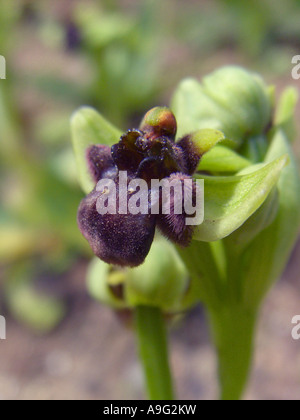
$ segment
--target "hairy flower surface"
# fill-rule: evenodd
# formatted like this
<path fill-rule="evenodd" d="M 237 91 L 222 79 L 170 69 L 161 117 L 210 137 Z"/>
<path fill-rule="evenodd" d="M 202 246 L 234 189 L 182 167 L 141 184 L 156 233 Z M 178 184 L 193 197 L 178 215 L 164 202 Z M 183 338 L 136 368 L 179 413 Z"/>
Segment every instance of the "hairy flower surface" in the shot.
<path fill-rule="evenodd" d="M 135 179 L 143 179 L 149 187 L 149 197 L 151 193 L 151 180 L 178 180 L 183 183 L 187 179 L 192 179 L 191 175 L 195 172 L 201 156 L 201 150 L 193 140 L 193 135 L 188 135 L 175 144 L 175 138 L 177 127 L 175 116 L 167 107 L 157 107 L 150 110 L 144 117 L 139 129 L 131 129 L 121 136 L 120 141 L 111 147 L 103 145 L 93 145 L 87 151 L 87 157 L 89 169 L 95 183 L 95 187 L 91 193 L 81 201 L 78 213 L 78 222 L 80 230 L 91 246 L 96 256 L 108 263 L 123 266 L 137 266 L 143 262 L 150 249 L 157 226 L 165 236 L 174 242 L 182 246 L 187 246 L 191 240 L 194 227 L 185 224 L 186 215 L 183 208 L 181 215 L 174 212 L 176 197 L 173 190 L 170 195 L 170 210 L 168 214 L 162 214 L 161 195 L 159 197 L 160 204 L 158 214 L 151 214 L 149 198 L 149 214 L 123 214 L 118 206 L 115 214 L 100 214 L 97 210 L 97 199 L 105 192 L 97 188 L 97 183 L 102 179 L 109 179 L 115 182 L 117 203 L 121 195 L 119 189 L 119 171 L 127 171 L 128 182 Z M 192 180 L 192 192 L 193 202 L 196 195 L 197 184 Z M 127 204 L 130 197 L 138 192 L 132 191 L 126 195 Z"/>

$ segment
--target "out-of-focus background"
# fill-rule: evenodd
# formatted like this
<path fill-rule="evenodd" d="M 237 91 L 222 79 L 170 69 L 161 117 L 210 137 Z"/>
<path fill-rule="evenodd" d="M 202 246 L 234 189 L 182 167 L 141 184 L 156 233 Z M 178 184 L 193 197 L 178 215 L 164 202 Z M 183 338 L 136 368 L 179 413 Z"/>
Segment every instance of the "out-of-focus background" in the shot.
<path fill-rule="evenodd" d="M 0 54 L 7 59 L 7 80 L 0 80 L 0 313 L 7 319 L 7 340 L 0 340 L 0 399 L 129 399 L 144 398 L 142 374 L 136 357 L 133 333 L 117 315 L 88 296 L 85 285 L 85 272 L 91 253 L 76 226 L 76 210 L 82 194 L 78 185 L 70 140 L 69 120 L 72 112 L 82 105 L 92 105 L 123 130 L 137 125 L 141 116 L 151 106 L 168 103 L 174 88 L 183 77 L 192 76 L 199 78 L 223 64 L 239 64 L 262 74 L 268 83 L 276 85 L 278 95 L 287 84 L 299 88 L 300 82 L 292 79 L 292 57 L 300 53 L 300 2 L 296 0 L 251 0 L 188 0 L 76 0 L 0 0 Z M 253 374 L 246 394 L 247 399 L 300 399 L 300 342 L 291 338 L 292 316 L 300 314 L 299 241 L 283 276 L 267 298 L 260 319 Z M 202 309 L 199 305 L 170 332 L 171 356 L 179 399 L 214 399 L 217 394 L 215 359 Z M 300 138 L 294 149 L 300 157 Z"/>

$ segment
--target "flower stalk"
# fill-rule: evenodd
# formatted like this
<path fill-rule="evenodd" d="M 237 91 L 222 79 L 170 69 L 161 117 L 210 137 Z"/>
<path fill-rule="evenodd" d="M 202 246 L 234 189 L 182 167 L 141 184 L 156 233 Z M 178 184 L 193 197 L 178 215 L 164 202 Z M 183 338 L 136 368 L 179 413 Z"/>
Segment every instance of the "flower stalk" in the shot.
<path fill-rule="evenodd" d="M 169 364 L 168 355 L 167 335 L 165 323 L 161 310 L 157 307 L 143 306 L 137 306 L 135 309 L 135 321 L 138 347 L 140 359 L 143 367 L 146 383 L 149 399 L 154 400 L 174 400 L 174 394 L 170 368 Z"/>
<path fill-rule="evenodd" d="M 216 349 L 218 361 L 218 369 L 220 388 L 220 398 L 223 400 L 239 400 L 242 396 L 248 379 L 252 361 L 253 349 L 253 341 L 257 314 L 241 305 L 235 305 L 223 304 L 217 311 L 211 310 L 207 310 L 212 336 Z"/>

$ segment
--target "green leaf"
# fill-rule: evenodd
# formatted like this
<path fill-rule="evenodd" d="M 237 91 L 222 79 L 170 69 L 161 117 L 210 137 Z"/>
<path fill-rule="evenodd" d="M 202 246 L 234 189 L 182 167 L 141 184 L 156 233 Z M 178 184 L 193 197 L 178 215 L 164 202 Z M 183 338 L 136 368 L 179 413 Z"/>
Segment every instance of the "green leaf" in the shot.
<path fill-rule="evenodd" d="M 281 274 L 287 262 L 293 247 L 298 236 L 300 223 L 300 180 L 298 166 L 286 136 L 282 130 L 278 130 L 274 136 L 267 157 L 267 162 L 285 153 L 289 154 L 290 164 L 283 169 L 278 183 L 279 197 L 279 206 L 276 218 L 271 225 L 261 232 L 251 243 L 239 259 L 239 266 L 234 267 L 240 277 L 243 281 L 243 298 L 248 305 L 258 305 L 271 285 Z"/>
<path fill-rule="evenodd" d="M 220 174 L 224 173 L 235 173 L 251 165 L 250 161 L 242 157 L 238 154 L 232 150 L 226 147 L 221 145 L 217 145 L 217 146 L 208 151 L 201 159 L 198 168 L 199 171 L 208 171 L 212 173 Z"/>
<path fill-rule="evenodd" d="M 275 186 L 263 204 L 256 211 L 240 228 L 233 232 L 230 236 L 225 239 L 225 246 L 235 247 L 235 252 L 238 256 L 244 249 L 246 245 L 256 237 L 256 236 L 273 222 L 277 214 L 279 205 L 278 190 Z"/>
<path fill-rule="evenodd" d="M 262 204 L 268 196 L 273 187 L 276 185 L 282 169 L 287 164 L 287 155 L 284 155 L 270 163 L 255 171 L 242 175 L 223 177 L 195 176 L 204 180 L 204 196 L 205 200 L 204 217 L 204 222 L 195 228 L 194 239 L 205 241 L 214 241 L 224 238 L 240 227 Z"/>
<path fill-rule="evenodd" d="M 75 154 L 80 184 L 85 193 L 89 193 L 94 187 L 94 183 L 88 170 L 86 158 L 86 151 L 88 147 L 94 144 L 104 144 L 110 146 L 118 141 L 122 133 L 101 116 L 99 113 L 92 108 L 87 107 L 83 107 L 76 112 L 72 117 L 71 126 L 73 146 Z"/>

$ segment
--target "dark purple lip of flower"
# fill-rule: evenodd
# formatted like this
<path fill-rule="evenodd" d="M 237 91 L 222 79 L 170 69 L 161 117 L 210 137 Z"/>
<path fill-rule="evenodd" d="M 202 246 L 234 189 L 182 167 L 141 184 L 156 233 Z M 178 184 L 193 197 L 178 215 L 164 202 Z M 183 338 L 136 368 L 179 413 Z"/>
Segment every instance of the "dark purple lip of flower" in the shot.
<path fill-rule="evenodd" d="M 143 179 L 149 184 L 152 179 L 189 179 L 201 159 L 188 135 L 175 144 L 174 140 L 176 132 L 176 121 L 174 115 L 166 108 L 156 107 L 149 111 L 144 118 L 139 130 L 133 129 L 122 135 L 119 142 L 111 147 L 100 145 L 93 145 L 87 151 L 87 159 L 90 172 L 96 184 L 101 179 L 106 178 L 114 180 L 118 186 L 117 178 L 119 171 L 127 171 L 129 180 L 137 178 Z M 185 224 L 186 213 L 174 214 L 174 196 L 171 197 L 171 210 L 169 215 L 137 214 L 107 214 L 101 215 L 97 212 L 96 203 L 100 193 L 95 189 L 81 201 L 78 213 L 78 225 L 83 235 L 88 241 L 95 255 L 107 263 L 123 266 L 136 266 L 142 263 L 150 250 L 156 227 L 169 239 L 182 246 L 187 246 L 192 239 L 193 227 Z M 193 194 L 198 186 L 193 180 Z"/>
<path fill-rule="evenodd" d="M 141 264 L 144 260 L 150 249 L 154 237 L 156 221 L 156 217 L 152 215 L 111 214 L 99 215 L 96 208 L 98 193 L 92 192 L 81 202 L 78 213 L 78 221 L 80 229 L 83 234 L 88 241 L 95 255 L 104 261 L 114 265 L 127 266 L 136 266 Z"/>

